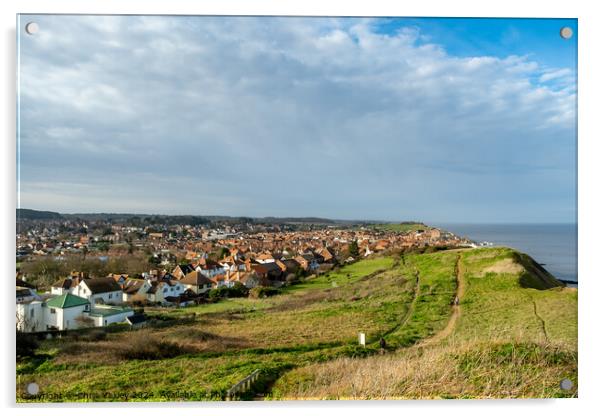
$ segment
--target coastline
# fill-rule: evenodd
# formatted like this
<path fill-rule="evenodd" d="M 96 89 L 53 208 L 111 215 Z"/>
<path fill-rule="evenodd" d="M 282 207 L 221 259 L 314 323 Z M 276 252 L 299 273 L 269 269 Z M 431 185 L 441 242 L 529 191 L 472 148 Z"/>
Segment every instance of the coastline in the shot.
<path fill-rule="evenodd" d="M 578 286 L 577 253 L 577 233 L 578 225 L 573 223 L 541 224 L 529 223 L 517 224 L 457 223 L 437 223 L 436 226 L 486 246 L 507 246 L 522 252 L 530 256 L 558 279 L 566 283 L 569 288 Z"/>

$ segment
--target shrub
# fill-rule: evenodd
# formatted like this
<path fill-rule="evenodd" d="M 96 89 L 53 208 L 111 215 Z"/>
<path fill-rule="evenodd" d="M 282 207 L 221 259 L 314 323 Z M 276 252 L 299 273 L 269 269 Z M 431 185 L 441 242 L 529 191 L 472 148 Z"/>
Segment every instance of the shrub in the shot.
<path fill-rule="evenodd" d="M 299 267 L 296 271 L 295 274 L 300 280 L 302 277 L 306 277 L 308 274 L 309 273 L 305 270 Z"/>
<path fill-rule="evenodd" d="M 210 290 L 208 294 L 209 298 L 213 300 L 224 298 L 239 297 L 244 297 L 248 296 L 249 292 L 248 288 L 241 283 L 237 282 L 231 287 L 227 287 L 225 286 Z"/>
<path fill-rule="evenodd" d="M 28 357 L 35 356 L 35 351 L 38 347 L 38 343 L 34 335 L 18 331 L 16 333 L 16 355 L 18 359 Z"/>
<path fill-rule="evenodd" d="M 105 331 L 101 330 L 93 330 L 95 331 L 90 331 L 87 338 L 90 341 L 101 341 L 106 339 L 107 335 Z"/>
<path fill-rule="evenodd" d="M 178 343 L 164 340 L 160 340 L 150 337 L 148 333 L 139 333 L 129 338 L 130 343 L 124 347 L 119 351 L 119 355 L 126 359 L 149 360 L 156 360 L 170 358 L 193 352 L 190 348 Z"/>
<path fill-rule="evenodd" d="M 254 287 L 256 288 L 252 288 L 249 292 L 249 297 L 252 298 L 264 298 L 276 295 L 280 293 L 280 290 L 276 288 L 270 287 Z"/>
<path fill-rule="evenodd" d="M 296 274 L 291 273 L 286 276 L 286 281 L 288 284 L 292 284 L 296 283 L 300 280 L 300 276 Z"/>

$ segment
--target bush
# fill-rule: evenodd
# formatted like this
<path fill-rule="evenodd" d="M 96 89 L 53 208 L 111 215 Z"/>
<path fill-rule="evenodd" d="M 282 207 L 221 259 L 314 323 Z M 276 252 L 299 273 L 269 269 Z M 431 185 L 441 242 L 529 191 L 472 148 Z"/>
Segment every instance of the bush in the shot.
<path fill-rule="evenodd" d="M 146 333 L 140 333 L 130 337 L 130 343 L 121 350 L 119 351 L 119 355 L 125 359 L 148 360 L 157 360 L 176 357 L 177 356 L 193 352 L 190 348 L 178 343 L 164 340 L 160 340 L 151 337 Z"/>
<path fill-rule="evenodd" d="M 87 340 L 92 341 L 101 341 L 106 339 L 107 335 L 105 331 L 101 330 L 92 330 L 94 331 L 90 331 L 87 337 Z"/>
<path fill-rule="evenodd" d="M 237 282 L 231 287 L 227 287 L 225 286 L 210 290 L 208 294 L 210 300 L 215 300 L 224 298 L 243 297 L 248 296 L 249 292 L 248 288 L 241 283 Z"/>
<path fill-rule="evenodd" d="M 281 292 L 279 289 L 271 287 L 254 287 L 256 288 L 252 288 L 249 292 L 249 297 L 252 298 L 264 298 L 276 295 L 280 293 Z"/>
<path fill-rule="evenodd" d="M 286 282 L 289 284 L 293 284 L 299 282 L 300 278 L 300 276 L 296 274 L 291 273 L 286 276 Z"/>
<path fill-rule="evenodd" d="M 306 277 L 308 274 L 308 272 L 303 269 L 299 267 L 296 271 L 295 274 L 297 277 L 297 278 L 301 279 L 302 277 Z"/>
<path fill-rule="evenodd" d="M 16 355 L 17 359 L 34 356 L 35 355 L 35 351 L 38 347 L 38 343 L 34 335 L 18 331 L 16 333 Z"/>

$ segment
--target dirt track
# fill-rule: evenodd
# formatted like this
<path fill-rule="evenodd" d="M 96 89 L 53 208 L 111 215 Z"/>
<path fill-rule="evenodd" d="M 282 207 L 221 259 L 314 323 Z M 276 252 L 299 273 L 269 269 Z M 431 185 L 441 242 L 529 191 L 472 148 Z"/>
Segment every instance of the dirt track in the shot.
<path fill-rule="evenodd" d="M 421 346 L 431 345 L 439 342 L 449 336 L 453 331 L 461 312 L 461 301 L 465 293 L 466 287 L 463 267 L 461 259 L 461 253 L 457 256 L 455 268 L 456 288 L 456 293 L 455 297 L 459 300 L 456 305 L 455 301 L 452 307 L 452 313 L 445 327 L 440 331 L 430 338 L 419 344 Z"/>

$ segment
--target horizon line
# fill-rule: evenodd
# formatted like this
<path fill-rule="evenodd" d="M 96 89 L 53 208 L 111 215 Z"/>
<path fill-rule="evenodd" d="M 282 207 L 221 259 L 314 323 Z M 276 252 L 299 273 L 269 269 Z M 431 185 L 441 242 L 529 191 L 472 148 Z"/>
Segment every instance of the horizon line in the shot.
<path fill-rule="evenodd" d="M 564 224 L 577 225 L 579 221 L 475 221 L 441 220 L 411 220 L 407 219 L 403 220 L 395 219 L 355 219 L 333 218 L 324 216 L 314 215 L 296 216 L 298 215 L 266 215 L 262 216 L 244 215 L 220 214 L 191 214 L 179 213 L 175 214 L 157 213 L 115 212 L 63 212 L 48 210 L 17 207 L 16 210 L 23 209 L 42 212 L 53 212 L 62 215 L 117 215 L 140 216 L 159 216 L 174 217 L 181 216 L 204 217 L 217 217 L 240 218 L 263 219 L 273 218 L 276 219 L 305 219 L 312 218 L 331 221 L 360 222 L 400 223 L 421 223 L 427 225 L 431 224 L 450 225 L 524 225 L 533 224 L 545 225 Z"/>

